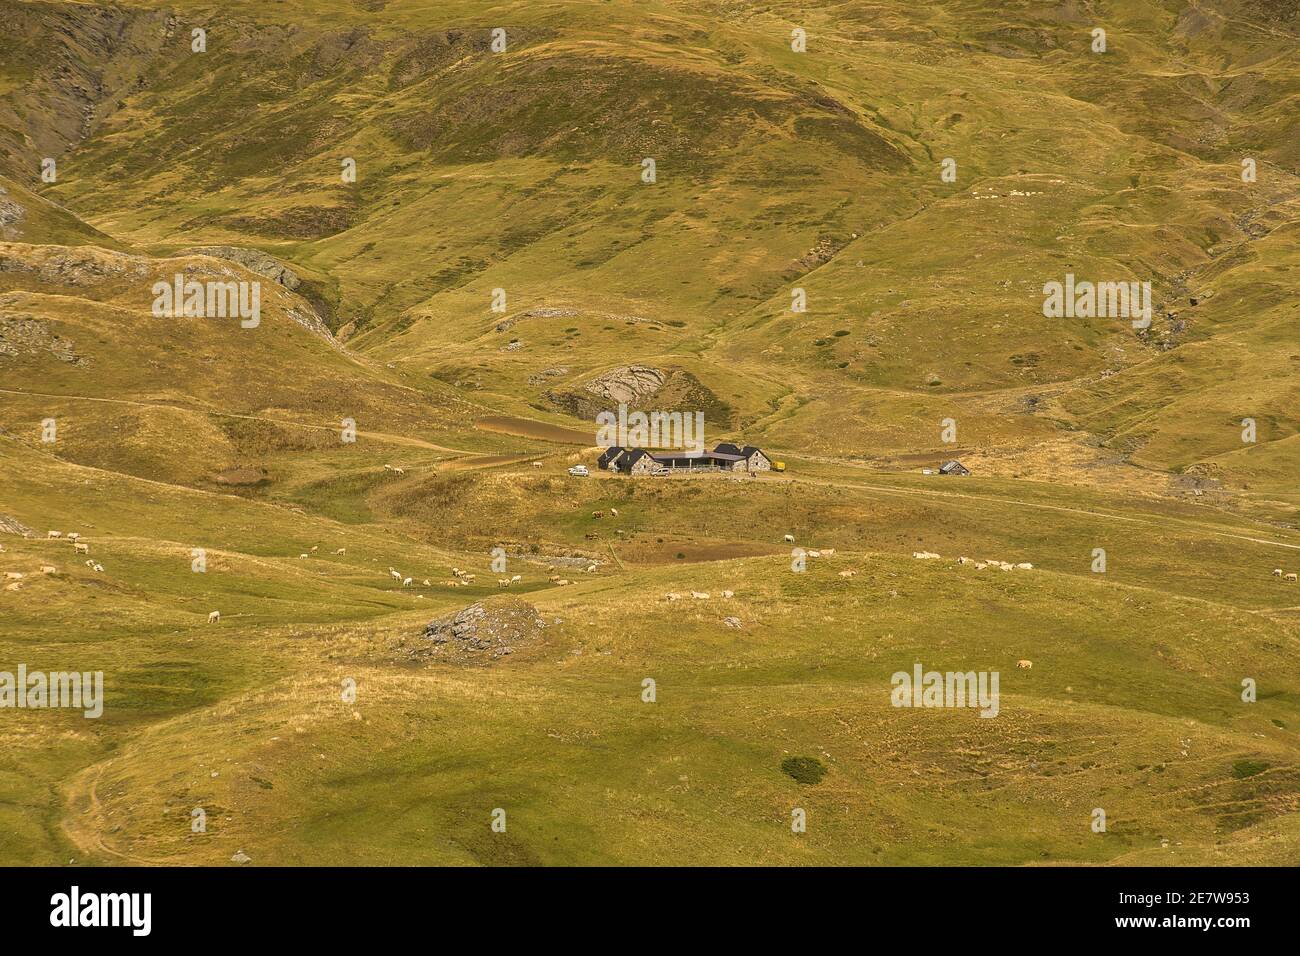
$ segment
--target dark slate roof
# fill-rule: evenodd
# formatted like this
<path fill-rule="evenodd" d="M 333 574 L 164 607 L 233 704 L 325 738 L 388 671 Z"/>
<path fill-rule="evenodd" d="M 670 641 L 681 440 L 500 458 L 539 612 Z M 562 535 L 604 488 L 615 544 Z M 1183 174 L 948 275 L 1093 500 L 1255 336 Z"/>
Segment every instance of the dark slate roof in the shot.
<path fill-rule="evenodd" d="M 939 469 L 941 473 L 946 473 L 954 471 L 970 471 L 958 461 L 952 460 L 944 463 Z"/>
<path fill-rule="evenodd" d="M 715 452 L 678 452 L 662 451 L 651 454 L 656 461 L 680 461 L 684 460 L 701 461 L 719 461 L 734 462 L 743 460 L 744 455 Z"/>
<path fill-rule="evenodd" d="M 741 456 L 742 454 L 741 449 L 736 445 L 732 443 L 719 443 L 715 448 L 715 453 L 730 454 Z"/>
<path fill-rule="evenodd" d="M 741 450 L 742 456 L 747 459 L 757 452 L 767 457 L 757 446 L 747 445 Z"/>
<path fill-rule="evenodd" d="M 607 468 L 610 463 L 618 458 L 623 453 L 624 449 L 620 446 L 613 446 L 606 449 L 598 458 L 598 463 L 601 468 Z"/>

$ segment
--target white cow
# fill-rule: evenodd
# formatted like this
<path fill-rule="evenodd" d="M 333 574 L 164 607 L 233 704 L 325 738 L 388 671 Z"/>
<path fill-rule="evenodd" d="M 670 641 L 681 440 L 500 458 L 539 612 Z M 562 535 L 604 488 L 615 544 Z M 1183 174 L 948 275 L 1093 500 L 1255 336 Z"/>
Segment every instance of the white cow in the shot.
<path fill-rule="evenodd" d="M 74 545 L 74 553 L 83 554 L 89 554 L 89 545 L 86 543 L 76 542 Z"/>
<path fill-rule="evenodd" d="M 784 542 L 793 544 L 795 540 L 794 536 L 791 534 L 784 534 Z"/>
<path fill-rule="evenodd" d="M 210 612 L 207 619 L 208 623 L 219 623 L 220 619 L 220 612 L 216 610 Z"/>

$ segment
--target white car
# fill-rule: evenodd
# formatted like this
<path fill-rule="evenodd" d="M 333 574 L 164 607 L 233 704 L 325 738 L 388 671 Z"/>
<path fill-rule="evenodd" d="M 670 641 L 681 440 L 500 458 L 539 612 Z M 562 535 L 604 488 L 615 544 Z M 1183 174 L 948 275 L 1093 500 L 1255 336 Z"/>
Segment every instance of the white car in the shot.
<path fill-rule="evenodd" d="M 576 465 L 568 469 L 568 474 L 577 477 L 589 477 L 589 469 L 584 465 Z"/>

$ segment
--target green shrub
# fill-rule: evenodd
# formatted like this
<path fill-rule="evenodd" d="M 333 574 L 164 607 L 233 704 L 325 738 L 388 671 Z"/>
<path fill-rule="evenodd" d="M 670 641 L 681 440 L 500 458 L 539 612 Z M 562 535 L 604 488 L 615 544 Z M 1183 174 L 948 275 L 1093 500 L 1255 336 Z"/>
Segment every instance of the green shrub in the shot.
<path fill-rule="evenodd" d="M 818 784 L 827 772 L 827 768 L 817 759 L 812 757 L 791 757 L 784 759 L 781 765 L 782 771 L 801 784 L 812 785 Z"/>

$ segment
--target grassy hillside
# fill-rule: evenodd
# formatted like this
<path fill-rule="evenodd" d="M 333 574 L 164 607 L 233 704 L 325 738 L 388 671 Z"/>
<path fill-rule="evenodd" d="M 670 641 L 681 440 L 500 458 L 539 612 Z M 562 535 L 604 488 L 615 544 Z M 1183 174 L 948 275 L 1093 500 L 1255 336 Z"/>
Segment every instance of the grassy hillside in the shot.
<path fill-rule="evenodd" d="M 101 720 L 59 710 L 0 710 L 0 863 L 225 864 L 242 848 L 255 864 L 1218 864 L 1291 862 L 1297 853 L 1300 589 L 1271 572 L 1300 570 L 1299 140 L 1300 10 L 1286 2 L 1147 0 L 1124 4 L 675 2 L 430 3 L 0 0 L 0 571 L 0 668 L 104 670 L 107 700 Z M 626 392 L 633 408 L 704 412 L 706 439 L 754 442 L 790 467 L 757 479 L 568 477 L 569 464 L 595 464 L 593 413 Z M 891 674 L 925 668 L 1000 673 L 1000 713 L 891 707 Z M 261 322 L 153 315 L 154 283 L 175 277 L 260 284 Z M 1044 316 L 1045 282 L 1150 282 L 1152 318 Z M 484 623 L 439 644 L 424 625 L 482 603 Z M 960 480 L 920 473 L 954 456 L 975 472 Z M 827 554 L 795 572 L 786 536 Z M 88 556 L 47 531 L 80 532 Z"/>

